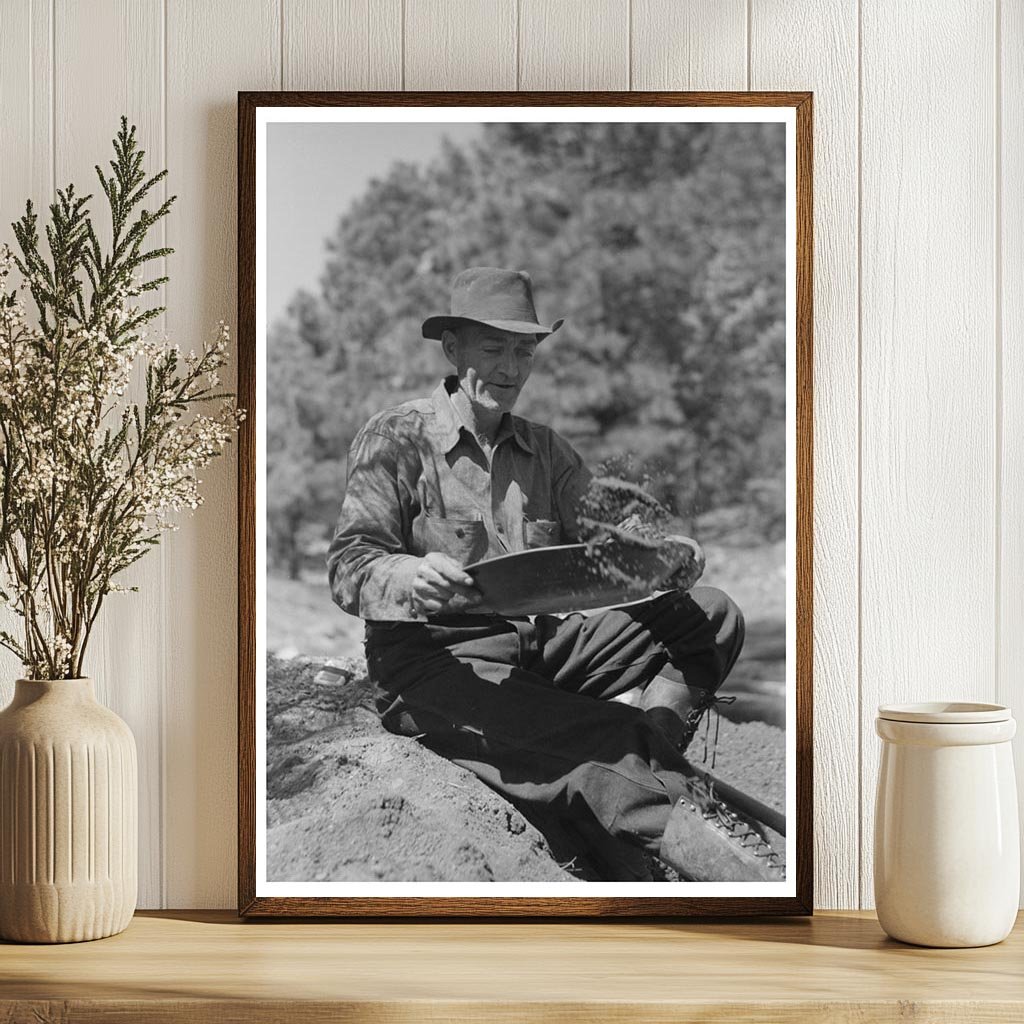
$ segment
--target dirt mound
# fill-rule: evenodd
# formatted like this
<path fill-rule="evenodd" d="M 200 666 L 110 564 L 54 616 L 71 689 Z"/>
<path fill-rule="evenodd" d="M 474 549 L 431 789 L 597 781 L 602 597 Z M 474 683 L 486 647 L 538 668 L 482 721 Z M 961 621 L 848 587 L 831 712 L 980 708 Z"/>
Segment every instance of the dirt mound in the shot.
<path fill-rule="evenodd" d="M 780 729 L 762 722 L 731 722 L 723 716 L 720 721 L 717 748 L 714 743 L 715 723 L 709 723 L 707 737 L 702 726 L 686 751 L 688 759 L 698 771 L 705 771 L 779 811 L 785 811 L 785 754 L 784 733 Z"/>
<path fill-rule="evenodd" d="M 335 670 L 322 672 L 325 659 L 284 661 L 268 657 L 267 718 L 267 878 L 271 881 L 578 881 L 557 863 L 545 838 L 521 813 L 467 771 L 430 752 L 414 740 L 387 733 L 378 722 L 364 661 L 354 658 L 331 663 Z M 714 748 L 714 721 L 699 731 L 687 752 L 693 764 L 778 810 L 785 808 L 785 733 L 762 722 L 734 722 L 721 718 L 717 744 Z"/>
<path fill-rule="evenodd" d="M 428 751 L 413 740 L 388 733 L 380 726 L 372 706 L 372 691 L 362 663 L 354 658 L 341 664 L 337 679 L 316 681 L 324 661 L 284 661 L 268 658 L 268 830 L 267 837 L 268 881 L 575 881 L 554 860 L 542 835 L 512 807 L 470 773 Z"/>

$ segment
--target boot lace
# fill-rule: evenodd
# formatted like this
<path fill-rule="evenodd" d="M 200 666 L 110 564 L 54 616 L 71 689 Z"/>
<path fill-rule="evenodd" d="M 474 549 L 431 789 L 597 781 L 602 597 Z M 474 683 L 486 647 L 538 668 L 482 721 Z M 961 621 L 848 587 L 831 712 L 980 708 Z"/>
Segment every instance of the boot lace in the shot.
<path fill-rule="evenodd" d="M 733 704 L 736 699 L 735 695 L 716 696 L 712 691 L 704 691 L 687 714 L 684 725 L 683 735 L 679 745 L 680 751 L 685 754 L 703 720 L 704 726 L 702 762 L 707 763 L 712 716 L 714 719 L 714 734 L 711 744 L 711 768 L 715 769 L 721 717 L 719 706 Z"/>
<path fill-rule="evenodd" d="M 762 832 L 718 796 L 715 790 L 715 781 L 706 773 L 703 778 L 694 778 L 691 783 L 691 807 L 699 811 L 704 819 L 723 831 L 742 848 L 757 857 L 765 859 L 769 868 L 782 872 L 783 868 L 780 856 L 772 847 Z"/>

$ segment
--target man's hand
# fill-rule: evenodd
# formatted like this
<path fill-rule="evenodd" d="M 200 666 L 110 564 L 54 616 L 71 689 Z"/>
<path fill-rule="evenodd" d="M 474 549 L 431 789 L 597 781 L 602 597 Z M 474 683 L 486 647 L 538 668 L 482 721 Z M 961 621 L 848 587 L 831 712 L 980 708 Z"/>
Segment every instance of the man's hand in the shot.
<path fill-rule="evenodd" d="M 427 615 L 463 612 L 478 609 L 483 599 L 472 578 L 450 557 L 440 552 L 431 552 L 419 560 L 410 588 L 412 609 L 414 613 Z"/>
<path fill-rule="evenodd" d="M 687 559 L 674 574 L 664 581 L 662 585 L 665 589 L 690 590 L 703 575 L 706 559 L 701 546 L 693 539 L 680 535 L 667 535 L 664 542 L 687 547 L 692 551 L 692 556 Z"/>

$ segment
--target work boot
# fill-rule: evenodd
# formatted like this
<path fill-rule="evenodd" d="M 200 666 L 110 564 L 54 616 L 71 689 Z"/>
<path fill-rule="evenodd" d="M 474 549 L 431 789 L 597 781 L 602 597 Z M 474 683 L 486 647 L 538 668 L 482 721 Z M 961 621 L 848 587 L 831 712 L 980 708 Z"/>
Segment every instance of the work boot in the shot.
<path fill-rule="evenodd" d="M 687 782 L 687 791 L 674 805 L 662 837 L 659 858 L 690 881 L 783 881 L 786 873 L 778 854 L 773 850 L 761 827 L 720 799 L 711 780 L 695 776 Z"/>
<path fill-rule="evenodd" d="M 719 729 L 719 705 L 734 703 L 736 696 L 717 696 L 713 691 L 689 686 L 660 674 L 652 680 L 643 691 L 639 704 L 652 722 L 657 725 L 679 751 L 685 755 L 699 728 L 704 723 L 703 761 L 708 760 L 711 719 L 714 718 L 714 733 L 711 748 L 711 767 L 714 768 Z"/>
<path fill-rule="evenodd" d="M 736 695 L 716 695 L 713 691 L 703 690 L 685 715 L 682 732 L 678 744 L 679 752 L 686 754 L 703 720 L 704 726 L 702 761 L 708 762 L 708 744 L 712 718 L 714 722 L 714 733 L 711 745 L 711 769 L 715 768 L 721 715 L 719 709 L 719 705 L 735 703 Z"/>

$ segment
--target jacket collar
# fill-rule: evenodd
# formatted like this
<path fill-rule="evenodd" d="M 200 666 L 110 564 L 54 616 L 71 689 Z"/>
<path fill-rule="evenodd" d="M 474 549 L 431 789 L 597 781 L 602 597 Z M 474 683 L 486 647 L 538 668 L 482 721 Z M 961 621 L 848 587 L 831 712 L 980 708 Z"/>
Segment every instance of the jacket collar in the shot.
<path fill-rule="evenodd" d="M 432 393 L 431 398 L 434 415 L 434 421 L 432 431 L 433 439 L 443 453 L 447 454 L 458 442 L 463 431 L 475 441 L 473 434 L 463 422 L 451 399 L 451 394 L 457 387 L 457 378 L 453 375 L 445 378 Z M 495 448 L 510 435 L 522 449 L 530 454 L 536 454 L 526 421 L 507 412 L 503 417 L 495 441 Z"/>

